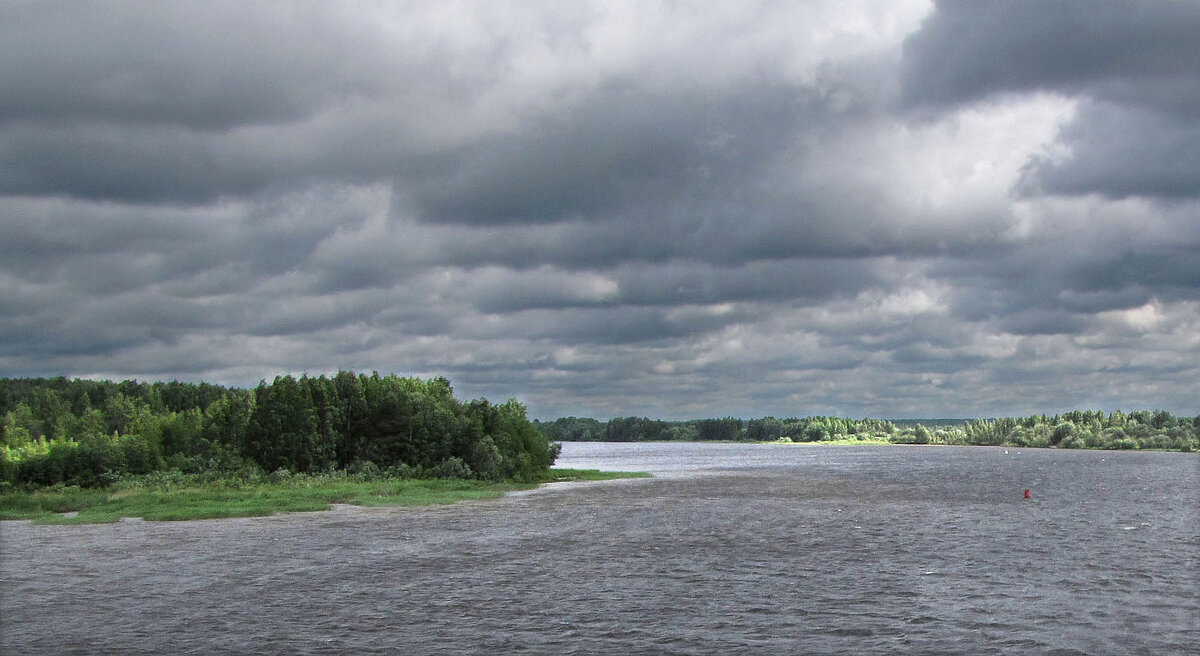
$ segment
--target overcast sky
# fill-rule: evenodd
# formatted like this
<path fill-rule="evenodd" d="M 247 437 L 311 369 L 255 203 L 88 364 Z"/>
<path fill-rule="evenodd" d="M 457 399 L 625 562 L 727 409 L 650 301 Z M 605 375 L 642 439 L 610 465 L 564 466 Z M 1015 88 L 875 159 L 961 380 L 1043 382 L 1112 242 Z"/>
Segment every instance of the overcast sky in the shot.
<path fill-rule="evenodd" d="M 784 2 L 715 1 L 109 2 L 0 2 L 0 376 L 66 376 L 201 381 L 250 387 L 279 373 L 331 373 L 340 369 L 450 378 L 460 398 L 521 399 L 534 417 L 635 415 L 666 418 L 840 415 L 900 417 L 999 416 L 1084 408 L 1200 410 L 1200 2 L 828 0 Z"/>

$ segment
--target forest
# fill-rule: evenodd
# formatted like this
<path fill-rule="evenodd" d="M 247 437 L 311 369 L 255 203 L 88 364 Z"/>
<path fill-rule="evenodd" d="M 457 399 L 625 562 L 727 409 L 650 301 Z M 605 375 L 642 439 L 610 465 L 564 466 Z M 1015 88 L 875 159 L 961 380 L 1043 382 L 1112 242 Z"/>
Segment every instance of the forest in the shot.
<path fill-rule="evenodd" d="M 895 421 L 822 416 L 782 419 L 771 417 L 747 420 L 733 418 L 692 420 L 675 422 L 633 417 L 614 418 L 608 421 L 571 417 L 536 424 L 553 441 L 658 441 L 691 440 L 809 442 L 850 441 L 881 441 L 905 444 L 980 445 L 998 446 L 1111 449 L 1200 450 L 1200 417 L 1175 417 L 1167 411 L 1139 411 L 1129 412 L 1074 411 L 1058 415 L 1033 415 L 1029 417 L 968 420 Z"/>
<path fill-rule="evenodd" d="M 726 418 L 669 421 L 623 416 L 606 421 L 573 417 L 544 422 L 527 419 L 525 407 L 514 399 L 498 405 L 483 399 L 458 401 L 447 378 L 421 379 L 342 371 L 331 377 L 281 376 L 250 389 L 178 382 L 103 381 L 59 378 L 0 378 L 0 489 L 68 485 L 103 487 L 127 477 L 166 471 L 194 474 L 279 476 L 339 472 L 400 477 L 532 481 L 547 474 L 563 441 L 644 441 L 869 442 L 1062 448 L 1200 450 L 1200 417 L 1177 417 L 1163 410 L 1123 412 L 1079 411 L 1050 416 L 969 420 L 895 421 L 824 416 L 750 419 Z"/>
<path fill-rule="evenodd" d="M 80 379 L 0 379 L 0 489 L 48 486 L 57 484 L 102 487 L 127 477 L 167 471 L 221 475 L 273 474 L 279 476 L 343 471 L 407 477 L 531 481 L 547 473 L 559 450 L 526 416 L 526 408 L 514 399 L 498 405 L 483 399 L 459 402 L 446 378 L 426 380 L 342 371 L 331 377 L 280 376 L 251 390 L 180 382 L 99 381 Z"/>

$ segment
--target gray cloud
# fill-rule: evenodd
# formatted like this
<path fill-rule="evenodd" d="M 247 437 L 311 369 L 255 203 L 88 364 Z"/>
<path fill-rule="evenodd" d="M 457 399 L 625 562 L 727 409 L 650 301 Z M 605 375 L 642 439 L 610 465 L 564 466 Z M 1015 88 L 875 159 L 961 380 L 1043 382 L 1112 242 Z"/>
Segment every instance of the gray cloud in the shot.
<path fill-rule="evenodd" d="M 974 0 L 939 0 L 933 13 L 905 43 L 905 100 L 911 104 L 968 102 L 999 93 L 1045 92 L 1089 95 L 1104 100 L 1141 105 L 1167 113 L 1196 116 L 1200 102 L 1200 73 L 1193 63 L 1200 58 L 1200 43 L 1193 37 L 1200 28 L 1200 7 L 1188 0 L 1173 0 L 1146 2 L 1071 0 L 1049 4 L 1032 0 L 1021 0 L 999 3 Z"/>
<path fill-rule="evenodd" d="M 1060 156 L 1033 156 L 1023 176 L 1026 192 L 1077 195 L 1096 193 L 1116 198 L 1131 196 L 1193 198 L 1200 194 L 1200 137 L 1197 126 L 1200 111 L 1200 42 L 1193 36 L 1200 31 L 1200 5 L 1186 0 L 1161 2 L 1085 1 L 1046 3 L 1022 0 L 1002 3 L 943 1 L 906 43 L 902 101 L 910 107 L 930 109 L 984 100 L 1002 95 L 1037 92 L 1086 98 L 1078 114 L 1062 131 L 1058 140 L 1068 153 Z"/>
<path fill-rule="evenodd" d="M 1183 199 L 1200 197 L 1200 115 L 1177 118 L 1162 116 L 1146 109 L 1108 104 L 1088 103 L 1082 107 L 1076 120 L 1060 133 L 1060 142 L 1070 153 L 1064 157 L 1039 156 L 1032 158 L 1023 176 L 1024 193 L 1030 195 L 1045 193 L 1072 195 L 1101 194 L 1116 198 L 1139 196 L 1167 199 Z M 1200 77 L 1195 84 L 1200 87 Z"/>
<path fill-rule="evenodd" d="M 189 379 L 248 385 L 283 371 L 319 373 L 345 368 L 450 377 L 461 395 L 524 399 L 535 415 L 761 416 L 836 413 L 899 416 L 987 415 L 1138 405 L 1199 413 L 1190 382 L 1200 375 L 1200 177 L 1195 3 L 941 3 L 832 0 L 813 3 L 711 3 L 702 9 L 663 4 L 378 2 L 352 8 L 285 4 L 18 3 L 0 7 L 0 375 L 84 375 Z"/>
<path fill-rule="evenodd" d="M 315 5 L 290 8 L 223 2 L 164 5 L 142 2 L 91 2 L 87 3 L 11 3 L 0 9 L 3 50 L 0 81 L 7 92 L 0 102 L 0 117 L 39 124 L 96 123 L 139 128 L 173 126 L 202 132 L 296 120 L 341 97 L 375 91 L 385 69 L 368 55 L 382 46 L 370 32 L 355 32 L 340 8 Z"/>

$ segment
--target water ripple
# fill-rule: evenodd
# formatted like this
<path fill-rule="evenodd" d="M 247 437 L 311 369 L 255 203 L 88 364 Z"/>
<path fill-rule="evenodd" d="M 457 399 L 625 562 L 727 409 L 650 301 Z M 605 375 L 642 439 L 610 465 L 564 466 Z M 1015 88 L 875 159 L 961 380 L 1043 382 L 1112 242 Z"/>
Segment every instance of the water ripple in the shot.
<path fill-rule="evenodd" d="M 259 654 L 416 653 L 706 654 L 753 653 L 1191 654 L 1199 638 L 1200 596 L 1195 569 L 1200 527 L 1186 499 L 1125 495 L 1130 479 L 1150 490 L 1198 490 L 1195 454 L 1108 453 L 1106 467 L 1094 468 L 1094 453 L 1023 451 L 1020 459 L 993 457 L 990 449 L 770 449 L 770 458 L 751 450 L 736 469 L 728 468 L 740 445 L 662 445 L 653 462 L 674 472 L 672 476 L 616 484 L 566 487 L 494 501 L 428 509 L 340 508 L 332 512 L 221 521 L 37 527 L 21 521 L 0 525 L 0 652 L 28 654 L 97 653 Z M 1029 485 L 1038 493 L 1030 504 L 1018 496 Z M 692 476 L 705 461 L 720 468 Z M 616 468 L 638 469 L 637 462 L 620 462 Z"/>

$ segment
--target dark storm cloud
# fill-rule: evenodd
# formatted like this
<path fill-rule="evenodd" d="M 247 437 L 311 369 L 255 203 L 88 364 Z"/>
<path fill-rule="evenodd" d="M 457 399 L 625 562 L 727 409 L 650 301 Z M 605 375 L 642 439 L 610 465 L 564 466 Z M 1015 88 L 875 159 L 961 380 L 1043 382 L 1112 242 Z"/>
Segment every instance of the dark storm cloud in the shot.
<path fill-rule="evenodd" d="M 449 287 L 441 292 L 483 312 L 501 314 L 533 309 L 559 309 L 597 307 L 617 308 L 626 312 L 638 307 L 663 308 L 718 305 L 739 302 L 785 302 L 797 305 L 812 305 L 840 296 L 852 295 L 865 287 L 889 287 L 882 267 L 869 260 L 819 260 L 757 261 L 738 266 L 715 266 L 698 262 L 628 263 L 610 269 L 596 268 L 587 273 L 567 271 L 551 267 L 524 270 L 492 268 L 455 273 Z"/>
<path fill-rule="evenodd" d="M 433 178 L 421 183 L 416 192 L 422 218 L 437 222 L 496 223 L 563 221 L 576 218 L 650 220 L 682 202 L 699 211 L 762 173 L 761 169 L 786 138 L 795 133 L 806 116 L 803 89 L 775 84 L 739 84 L 728 88 L 675 91 L 628 84 L 597 88 L 574 108 L 524 121 L 516 132 L 473 144 L 471 148 L 452 154 Z"/>
<path fill-rule="evenodd" d="M 22 36 L 9 42 L 13 61 L 0 78 L 14 100 L 0 118 L 0 192 L 148 203 L 202 204 L 218 199 L 305 188 L 319 181 L 393 184 L 398 209 L 427 222 L 472 225 L 550 224 L 571 221 L 618 223 L 579 231 L 600 247 L 593 257 L 667 259 L 679 256 L 737 262 L 763 257 L 873 255 L 929 249 L 929 233 L 888 219 L 887 201 L 849 181 L 842 190 L 802 172 L 823 165 L 798 140 L 807 133 L 818 142 L 876 110 L 879 90 L 870 82 L 886 74 L 877 62 L 822 64 L 817 79 L 798 82 L 765 73 L 761 66 L 780 57 L 769 49 L 754 55 L 771 59 L 727 64 L 750 73 L 707 80 L 685 52 L 669 53 L 663 63 L 679 73 L 662 79 L 624 70 L 569 86 L 569 102 L 513 104 L 532 90 L 506 84 L 506 68 L 521 56 L 520 45 L 495 37 L 457 49 L 412 27 L 391 43 L 334 8 L 307 14 L 217 4 L 211 16 L 191 7 L 120 5 L 87 6 L 81 13 L 22 5 L 9 11 Z M 30 75 L 17 48 L 27 48 L 45 60 L 41 76 Z M 800 174 L 773 182 L 782 161 Z M 495 115 L 479 117 L 473 107 L 498 102 Z M 76 49 L 54 45 L 75 36 Z M 559 251 L 552 247 L 540 255 L 547 262 Z"/>
<path fill-rule="evenodd" d="M 852 294 L 866 287 L 887 285 L 883 273 L 871 261 L 849 260 L 800 259 L 796 260 L 755 261 L 739 267 L 713 267 L 699 264 L 683 263 L 660 267 L 629 267 L 617 272 L 616 278 L 620 281 L 621 298 L 632 304 L 716 303 L 735 301 L 788 301 L 812 303 L 842 295 Z"/>
<path fill-rule="evenodd" d="M 1200 197 L 1200 114 L 1188 116 L 1165 116 L 1144 108 L 1092 102 L 1084 105 L 1073 123 L 1062 131 L 1059 142 L 1070 151 L 1065 158 L 1042 156 L 1032 159 L 1024 173 L 1022 193 L 1029 195 L 1047 193 L 1073 195 L 1096 193 L 1116 198 L 1143 196 L 1174 200 Z M 1200 77 L 1193 83 L 1200 89 Z M 1200 96 L 1195 100 L 1200 107 Z"/>
<path fill-rule="evenodd" d="M 1199 152 L 1196 11 L 1194 3 L 925 3 L 876 0 L 752 4 L 380 2 L 350 6 L 306 3 L 9 3 L 0 8 L 0 375 L 180 376 L 249 385 L 278 373 L 352 368 L 451 377 L 461 395 L 523 398 L 537 416 L 580 415 L 1004 414 L 1146 398 L 1179 410 L 1196 401 L 1166 384 L 1200 374 L 1195 348 L 1200 262 Z"/>
<path fill-rule="evenodd" d="M 657 307 L 577 309 L 570 312 L 557 312 L 546 310 L 529 310 L 483 322 L 473 321 L 459 327 L 460 334 L 484 338 L 500 327 L 504 334 L 535 339 L 552 339 L 574 344 L 639 344 L 706 334 L 747 318 L 745 311 L 718 314 L 704 313 L 684 313 L 679 317 L 671 310 Z"/>
<path fill-rule="evenodd" d="M 1190 0 L 1155 0 L 1135 2 L 1124 0 L 1069 0 L 1049 3 L 1033 0 L 994 2 L 986 0 L 940 0 L 920 29 L 905 42 L 904 97 L 911 104 L 968 102 L 1003 92 L 1019 93 L 1041 91 L 1072 94 L 1082 93 L 1117 102 L 1147 105 L 1165 113 L 1196 116 L 1200 111 L 1200 72 L 1194 64 L 1200 60 L 1200 42 L 1194 36 L 1200 29 L 1200 6 Z"/>
<path fill-rule="evenodd" d="M 223 196 L 246 196 L 267 189 L 297 189 L 320 180 L 369 181 L 420 168 L 420 143 L 433 131 L 454 135 L 452 125 L 433 125 L 470 101 L 475 75 L 457 75 L 449 69 L 485 61 L 470 47 L 465 55 L 417 22 L 430 8 L 406 5 L 359 7 L 303 3 L 265 4 L 214 1 L 201 3 L 103 2 L 7 3 L 0 11 L 0 189 L 9 194 L 55 194 L 146 203 L 204 203 Z M 395 14 L 372 16 L 383 8 Z"/>
<path fill-rule="evenodd" d="M 937 3 L 936 9 L 905 43 L 904 100 L 910 107 L 936 108 L 992 98 L 1000 94 L 1042 92 L 1089 99 L 1058 137 L 1067 152 L 1066 156 L 1035 156 L 1026 169 L 1023 184 L 1026 193 L 1101 194 L 1116 198 L 1131 196 L 1192 199 L 1200 195 L 1200 84 L 1200 4 L 1187 0 L 1137 2 L 1077 0 L 1049 3 L 1027 0 L 1000 3 L 951 0 Z"/>
<path fill-rule="evenodd" d="M 1200 299 L 1200 240 L 1194 219 L 1200 209 L 1193 204 L 1165 210 L 1149 203 L 1140 209 L 1128 211 L 1129 217 L 1114 225 L 1113 219 L 1099 216 L 1091 205 L 1073 208 L 1058 206 L 1049 211 L 1064 215 L 1077 214 L 1077 218 L 1053 230 L 1046 230 L 1018 248 L 1008 247 L 984 257 L 942 259 L 929 270 L 930 275 L 954 285 L 953 306 L 960 317 L 974 321 L 998 319 L 1002 328 L 1015 334 L 1082 333 L 1092 328 L 1089 317 L 1102 312 L 1140 307 L 1154 300 L 1174 302 Z"/>
<path fill-rule="evenodd" d="M 276 6 L 254 3 L 54 2 L 9 2 L 0 8 L 0 85 L 7 91 L 0 100 L 0 120 L 26 120 L 36 124 L 79 122 L 127 126 L 170 125 L 205 131 L 299 119 L 332 98 L 376 89 L 378 69 L 364 76 L 371 67 L 367 47 L 352 38 L 370 38 L 370 33 L 349 34 L 337 9 L 319 4 Z"/>
<path fill-rule="evenodd" d="M 35 283 L 61 282 L 91 293 L 108 294 L 139 290 L 154 285 L 200 285 L 195 294 L 241 290 L 256 277 L 282 273 L 295 268 L 334 228 L 325 221 L 341 219 L 350 200 L 333 192 L 321 201 L 270 200 L 266 202 L 190 209 L 72 201 L 58 198 L 10 197 L 4 201 L 6 239 L 0 245 L 7 268 L 14 277 Z"/>
<path fill-rule="evenodd" d="M 1016 335 L 1042 335 L 1075 334 L 1083 331 L 1087 323 L 1080 315 L 1064 311 L 1039 307 L 1033 307 L 1005 315 L 1000 322 L 1000 326 L 1005 332 Z"/>
<path fill-rule="evenodd" d="M 1131 288 L 1150 290 L 1155 296 L 1164 300 L 1193 299 L 1200 295 L 1200 244 L 1193 243 L 1189 245 L 1167 246 L 1151 251 L 1121 250 L 1111 257 L 1085 263 L 1074 274 L 1073 284 L 1065 285 L 1067 291 L 1079 290 L 1085 292 L 1121 292 Z"/>

